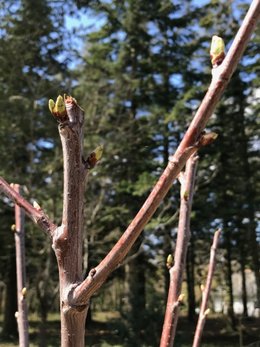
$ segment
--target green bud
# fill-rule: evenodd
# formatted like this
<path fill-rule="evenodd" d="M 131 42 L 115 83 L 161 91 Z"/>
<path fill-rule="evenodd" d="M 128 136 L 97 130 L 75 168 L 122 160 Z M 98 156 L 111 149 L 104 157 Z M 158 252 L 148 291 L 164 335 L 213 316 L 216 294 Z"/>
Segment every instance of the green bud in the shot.
<path fill-rule="evenodd" d="M 64 99 L 61 95 L 59 95 L 56 100 L 56 102 L 53 101 L 55 100 L 50 99 L 49 102 L 49 109 L 53 116 L 62 121 L 67 119 L 67 113 L 65 104 Z"/>
<path fill-rule="evenodd" d="M 212 38 L 211 46 L 210 51 L 211 62 L 213 66 L 217 66 L 221 64 L 225 57 L 225 46 L 224 42 L 222 38 L 215 35 Z"/>
<path fill-rule="evenodd" d="M 186 189 L 183 194 L 183 197 L 185 201 L 188 201 L 189 195 L 189 193 Z"/>
<path fill-rule="evenodd" d="M 174 262 L 174 258 L 173 258 L 172 254 L 169 254 L 167 257 L 166 263 L 166 267 L 169 269 L 173 266 Z"/>
<path fill-rule="evenodd" d="M 103 153 L 103 146 L 101 145 L 97 147 L 94 151 L 96 156 L 96 159 L 98 162 L 101 158 Z"/>
<path fill-rule="evenodd" d="M 55 107 L 55 103 L 54 100 L 50 99 L 48 104 L 50 112 L 53 113 L 54 107 Z"/>
<path fill-rule="evenodd" d="M 93 152 L 91 152 L 86 161 L 87 167 L 88 169 L 92 169 L 96 166 L 97 162 L 101 159 L 103 151 L 103 146 L 99 145 Z"/>

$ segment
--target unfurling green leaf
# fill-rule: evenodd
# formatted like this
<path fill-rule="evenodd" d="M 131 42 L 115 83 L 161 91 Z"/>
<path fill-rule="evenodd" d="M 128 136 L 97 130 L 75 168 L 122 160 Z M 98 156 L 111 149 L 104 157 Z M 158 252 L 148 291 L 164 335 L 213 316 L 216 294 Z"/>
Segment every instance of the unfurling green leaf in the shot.
<path fill-rule="evenodd" d="M 221 64 L 225 57 L 225 46 L 224 42 L 222 38 L 215 35 L 212 38 L 211 46 L 210 51 L 211 62 L 213 66 L 217 66 Z"/>
<path fill-rule="evenodd" d="M 56 102 L 53 101 L 55 100 L 50 99 L 49 102 L 49 109 L 50 111 L 53 115 L 56 118 L 60 121 L 63 121 L 67 119 L 67 113 L 65 104 L 64 99 L 61 95 L 59 95 L 56 100 Z"/>

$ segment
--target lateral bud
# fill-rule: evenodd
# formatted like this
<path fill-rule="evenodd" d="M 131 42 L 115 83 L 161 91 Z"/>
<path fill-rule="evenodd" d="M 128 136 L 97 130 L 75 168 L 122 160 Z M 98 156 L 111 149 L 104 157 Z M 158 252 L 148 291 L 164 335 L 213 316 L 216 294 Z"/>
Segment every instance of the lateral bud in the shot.
<path fill-rule="evenodd" d="M 214 35 L 212 38 L 211 46 L 210 51 L 210 55 L 211 61 L 213 68 L 219 66 L 223 61 L 225 57 L 225 46 L 224 41 L 221 37 Z"/>
<path fill-rule="evenodd" d="M 189 192 L 186 190 L 185 190 L 182 195 L 183 199 L 186 201 L 188 201 L 189 197 Z"/>
<path fill-rule="evenodd" d="M 185 295 L 185 293 L 184 295 L 183 293 L 179 295 L 178 300 L 179 303 L 182 303 L 184 299 Z"/>
<path fill-rule="evenodd" d="M 202 284 L 201 283 L 200 288 L 201 292 L 204 292 L 205 288 L 206 287 Z"/>
<path fill-rule="evenodd" d="M 204 311 L 204 316 L 207 316 L 210 312 L 211 310 L 209 308 Z"/>
<path fill-rule="evenodd" d="M 21 292 L 23 297 L 25 297 L 27 293 L 27 289 L 28 288 L 24 287 Z"/>
<path fill-rule="evenodd" d="M 92 152 L 91 152 L 86 161 L 86 167 L 89 169 L 91 169 L 95 167 L 98 161 L 100 161 L 101 158 L 103 153 L 103 147 L 104 146 L 100 145 Z"/>
<path fill-rule="evenodd" d="M 167 257 L 166 263 L 166 267 L 169 269 L 173 267 L 172 266 L 174 265 L 174 259 L 172 255 L 173 254 L 169 254 Z"/>
<path fill-rule="evenodd" d="M 33 203 L 33 207 L 37 210 L 39 211 L 42 210 L 40 206 L 36 200 L 34 200 Z"/>
<path fill-rule="evenodd" d="M 215 141 L 217 139 L 218 135 L 218 134 L 214 132 L 209 132 L 211 133 L 202 134 L 198 142 L 198 147 L 203 147 L 209 145 Z"/>
<path fill-rule="evenodd" d="M 11 229 L 14 233 L 16 230 L 16 225 L 14 224 L 11 225 Z"/>

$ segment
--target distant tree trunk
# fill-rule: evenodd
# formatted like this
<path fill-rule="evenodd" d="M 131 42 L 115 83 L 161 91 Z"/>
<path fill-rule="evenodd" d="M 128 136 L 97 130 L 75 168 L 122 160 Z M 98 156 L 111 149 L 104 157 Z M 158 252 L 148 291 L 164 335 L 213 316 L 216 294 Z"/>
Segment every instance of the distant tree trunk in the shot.
<path fill-rule="evenodd" d="M 6 277 L 7 278 L 6 285 L 6 292 L 4 314 L 3 328 L 2 335 L 7 338 L 18 337 L 17 324 L 15 316 L 17 309 L 17 298 L 16 275 L 16 265 L 15 252 L 14 245 L 10 248 L 9 261 L 7 268 Z"/>
<path fill-rule="evenodd" d="M 194 322 L 195 320 L 195 293 L 194 289 L 195 285 L 194 276 L 194 258 L 195 260 L 194 251 L 194 236 L 191 228 L 190 233 L 191 231 L 191 234 L 190 243 L 187 254 L 186 269 L 187 279 L 188 299 L 188 318 L 190 322 Z"/>
<path fill-rule="evenodd" d="M 247 303 L 247 299 L 246 280 L 245 268 L 246 254 L 246 248 L 245 250 L 246 240 L 245 234 L 246 230 L 243 227 L 243 225 L 240 221 L 239 226 L 239 241 L 240 261 L 241 268 L 242 286 L 241 290 L 242 294 L 243 312 L 243 317 L 248 317 Z"/>
<path fill-rule="evenodd" d="M 231 321 L 232 326 L 235 330 L 236 324 L 234 310 L 234 299 L 233 294 L 232 273 L 232 262 L 231 264 L 232 258 L 232 251 L 231 238 L 230 231 L 228 227 L 227 223 L 224 223 L 225 227 L 224 228 L 224 232 L 226 248 L 227 273 L 226 276 L 228 291 L 228 315 Z"/>
<path fill-rule="evenodd" d="M 244 258 L 244 254 L 241 254 L 240 262 L 241 266 L 242 284 L 242 293 L 243 311 L 243 315 L 244 317 L 248 317 L 247 302 L 247 298 L 246 283 L 245 266 Z"/>
<path fill-rule="evenodd" d="M 141 253 L 129 261 L 125 267 L 126 273 L 125 280 L 126 286 L 125 286 L 127 318 L 131 325 L 133 329 L 137 329 L 144 328 L 144 321 L 145 305 L 146 301 L 145 296 L 145 254 Z"/>

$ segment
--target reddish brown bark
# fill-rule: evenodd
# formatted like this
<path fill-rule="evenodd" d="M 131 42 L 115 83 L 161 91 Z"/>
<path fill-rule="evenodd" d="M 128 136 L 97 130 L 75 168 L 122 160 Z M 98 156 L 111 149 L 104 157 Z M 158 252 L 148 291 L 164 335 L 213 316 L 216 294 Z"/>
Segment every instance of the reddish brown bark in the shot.
<path fill-rule="evenodd" d="M 19 206 L 23 208 L 25 212 L 33 221 L 36 224 L 49 236 L 51 237 L 52 236 L 54 231 L 57 227 L 47 216 L 40 207 L 36 208 L 34 207 L 17 192 L 1 177 L 0 178 L 0 192 L 4 193 L 7 196 L 12 200 Z"/>
<path fill-rule="evenodd" d="M 174 259 L 174 266 L 170 268 L 169 272 L 170 276 L 170 280 L 167 303 L 164 320 L 163 329 L 161 337 L 160 347 L 173 346 L 178 318 L 179 312 L 179 306 L 183 276 L 185 269 L 186 256 L 190 235 L 190 215 L 193 197 L 197 161 L 198 157 L 193 154 L 187 162 L 185 173 L 180 181 L 181 181 L 181 198 L 179 218 L 178 231 Z"/>
<path fill-rule="evenodd" d="M 207 309 L 209 297 L 213 276 L 215 270 L 216 262 L 216 252 L 218 245 L 219 238 L 221 230 L 217 230 L 214 235 L 213 243 L 212 243 L 210 255 L 210 259 L 209 266 L 205 288 L 202 289 L 202 301 L 200 309 L 199 317 L 192 346 L 195 347 L 199 347 L 206 319 L 207 313 L 208 313 Z"/>
<path fill-rule="evenodd" d="M 82 281 L 83 269 L 82 270 L 83 259 L 82 255 L 83 249 L 83 213 L 85 182 L 87 171 L 83 158 L 83 130 L 84 112 L 71 97 L 67 97 L 65 101 L 68 118 L 58 126 L 62 144 L 64 163 L 64 184 L 62 225 L 54 232 L 53 241 L 53 248 L 55 252 L 58 264 L 59 271 L 60 291 L 61 332 L 61 345 L 64 347 L 84 347 L 85 325 L 85 320 L 88 308 L 88 300 L 79 305 L 71 305 L 70 299 L 71 293 L 77 284 Z"/>
<path fill-rule="evenodd" d="M 56 255 L 59 268 L 61 301 L 62 347 L 84 346 L 84 328 L 89 299 L 104 282 L 109 275 L 123 260 L 169 190 L 188 159 L 200 147 L 204 145 L 205 139 L 201 134 L 205 126 L 233 73 L 260 16 L 260 0 L 254 0 L 242 25 L 223 63 L 214 70 L 214 75 L 208 91 L 189 128 L 175 154 L 171 157 L 165 170 L 144 204 L 118 242 L 98 266 L 90 271 L 86 279 L 82 282 L 82 247 L 83 199 L 85 179 L 89 167 L 85 164 L 89 161 L 82 161 L 82 139 L 83 111 L 70 96 L 65 99 L 67 111 L 62 110 L 63 113 L 59 116 L 60 103 L 58 108 L 50 105 L 60 123 L 59 128 L 62 143 L 64 159 L 64 201 L 62 225 L 58 227 L 50 221 L 46 214 L 39 208 L 34 207 L 26 201 L 7 184 L 4 180 L 0 177 L 0 190 L 22 207 L 30 218 L 44 230 L 53 239 L 53 247 Z"/>
<path fill-rule="evenodd" d="M 101 286 L 108 276 L 122 261 L 156 210 L 160 203 L 171 187 L 173 181 L 180 172 L 190 155 L 196 151 L 195 146 L 209 118 L 212 114 L 238 63 L 246 47 L 248 41 L 260 17 L 260 0 L 254 0 L 251 5 L 245 18 L 226 57 L 221 65 L 214 69 L 214 77 L 206 94 L 194 118 L 176 152 L 170 159 L 168 165 L 142 207 L 122 236 L 118 242 L 98 266 L 90 272 L 89 276 L 74 290 L 73 303 L 83 303 L 90 298 L 97 289 Z"/>
<path fill-rule="evenodd" d="M 16 318 L 17 318 L 19 337 L 19 347 L 29 347 L 28 324 L 28 317 L 26 297 L 26 280 L 25 257 L 25 243 L 24 220 L 24 211 L 20 206 L 16 204 L 15 207 L 15 237 L 16 259 L 16 264 L 17 286 L 17 300 L 18 310 Z M 20 193 L 21 189 L 19 185 L 15 184 L 13 188 L 16 192 Z"/>

